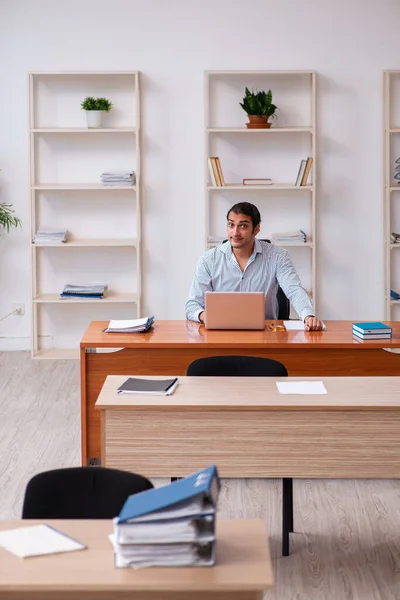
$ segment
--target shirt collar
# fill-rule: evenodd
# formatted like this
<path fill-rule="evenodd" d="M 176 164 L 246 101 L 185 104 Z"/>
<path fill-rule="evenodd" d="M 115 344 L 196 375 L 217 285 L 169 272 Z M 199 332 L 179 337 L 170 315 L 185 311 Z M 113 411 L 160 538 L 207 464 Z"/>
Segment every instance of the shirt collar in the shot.
<path fill-rule="evenodd" d="M 221 244 L 218 248 L 218 250 L 226 254 L 232 254 L 232 249 L 229 240 Z M 252 256 L 259 253 L 262 254 L 262 247 L 261 242 L 257 239 L 259 238 L 255 238 L 254 250 L 253 251 Z"/>

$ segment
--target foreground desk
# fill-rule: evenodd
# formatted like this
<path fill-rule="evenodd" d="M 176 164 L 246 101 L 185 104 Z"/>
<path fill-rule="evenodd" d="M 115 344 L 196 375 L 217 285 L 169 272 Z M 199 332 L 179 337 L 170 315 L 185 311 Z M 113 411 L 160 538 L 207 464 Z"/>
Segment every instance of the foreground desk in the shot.
<path fill-rule="evenodd" d="M 111 521 L 45 521 L 87 545 L 88 550 L 49 556 L 36 557 L 22 560 L 0 548 L 0 600 L 7 600 L 190 600 L 261 600 L 263 591 L 273 586 L 273 577 L 264 520 L 220 520 L 217 524 L 217 565 L 209 568 L 181 568 L 115 569 L 113 565 L 113 551 L 107 535 L 112 531 Z M 35 521 L 0 521 L 1 530 L 37 523 Z"/>
<path fill-rule="evenodd" d="M 82 462 L 86 464 L 87 457 L 100 457 L 100 421 L 98 412 L 94 410 L 95 403 L 107 375 L 115 374 L 146 375 L 184 375 L 190 362 L 197 358 L 219 354 L 243 354 L 273 358 L 284 363 L 291 376 L 370 376 L 395 375 L 400 374 L 400 356 L 383 350 L 400 348 L 400 323 L 391 323 L 393 330 L 393 340 L 357 342 L 352 339 L 352 321 L 326 321 L 327 331 L 321 332 L 294 331 L 290 332 L 271 332 L 268 327 L 263 331 L 207 331 L 201 324 L 185 321 L 158 321 L 151 332 L 144 334 L 107 334 L 102 331 L 108 322 L 92 322 L 81 342 L 81 406 Z"/>
<path fill-rule="evenodd" d="M 102 414 L 102 461 L 105 466 L 139 472 L 148 477 L 180 477 L 215 463 L 222 478 L 400 478 L 400 377 L 323 377 L 327 395 L 282 395 L 277 391 L 276 381 L 291 381 L 291 378 L 248 378 L 180 377 L 177 389 L 172 396 L 119 395 L 116 390 L 127 376 L 108 376 L 96 404 Z M 298 381 L 312 378 L 294 378 Z"/>

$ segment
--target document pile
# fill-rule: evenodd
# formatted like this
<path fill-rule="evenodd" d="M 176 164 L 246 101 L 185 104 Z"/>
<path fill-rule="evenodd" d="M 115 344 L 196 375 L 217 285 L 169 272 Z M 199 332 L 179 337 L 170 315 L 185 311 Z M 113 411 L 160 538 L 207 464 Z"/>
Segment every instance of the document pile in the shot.
<path fill-rule="evenodd" d="M 105 172 L 101 174 L 101 180 L 104 186 L 115 187 L 129 187 L 133 186 L 136 182 L 136 175 L 134 171 L 114 171 L 112 172 Z"/>
<path fill-rule="evenodd" d="M 394 179 L 396 179 L 398 184 L 400 184 L 400 157 L 396 159 L 395 164 L 395 168 Z"/>
<path fill-rule="evenodd" d="M 275 233 L 270 233 L 266 235 L 271 241 L 271 243 L 276 244 L 280 244 L 284 245 L 287 244 L 291 244 L 306 243 L 307 239 L 305 232 L 301 230 L 293 232 Z"/>
<path fill-rule="evenodd" d="M 125 503 L 120 514 L 114 521 L 114 533 L 110 538 L 114 547 L 116 567 L 177 566 L 209 566 L 215 564 L 215 524 L 216 508 L 220 484 L 216 466 L 212 466 L 166 486 L 149 490 L 130 496 Z"/>
<path fill-rule="evenodd" d="M 68 231 L 69 230 L 55 231 L 38 230 L 33 240 L 33 243 L 40 244 L 46 244 L 65 243 L 67 239 Z"/>
<path fill-rule="evenodd" d="M 400 243 L 400 234 L 395 232 L 392 232 L 391 235 L 391 241 L 393 244 Z"/>
<path fill-rule="evenodd" d="M 117 389 L 118 394 L 134 394 L 157 395 L 162 395 L 167 396 L 173 394 L 178 384 L 178 379 L 177 377 L 170 379 L 146 379 L 135 377 L 130 377 Z"/>
<path fill-rule="evenodd" d="M 60 298 L 66 298 L 77 297 L 85 299 L 86 298 L 90 299 L 95 298 L 102 299 L 108 286 L 102 285 L 84 285 L 80 286 L 76 285 L 66 284 L 60 294 Z"/>
<path fill-rule="evenodd" d="M 140 319 L 122 320 L 110 320 L 108 327 L 103 331 L 109 333 L 143 333 L 148 331 L 152 327 L 154 320 L 154 316 L 150 317 L 145 317 Z"/>
<path fill-rule="evenodd" d="M 367 340 L 373 340 L 392 339 L 392 328 L 389 326 L 381 322 L 367 322 L 365 323 L 353 323 L 352 332 L 353 330 L 353 335 L 356 339 Z"/>

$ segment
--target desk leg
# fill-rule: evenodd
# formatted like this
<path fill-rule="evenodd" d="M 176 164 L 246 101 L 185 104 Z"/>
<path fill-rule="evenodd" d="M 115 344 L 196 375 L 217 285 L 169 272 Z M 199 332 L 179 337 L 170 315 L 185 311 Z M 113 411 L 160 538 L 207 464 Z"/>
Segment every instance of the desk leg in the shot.
<path fill-rule="evenodd" d="M 290 532 L 293 532 L 293 478 L 283 478 L 282 481 L 282 556 L 289 556 L 290 552 L 290 543 L 289 536 Z"/>
<path fill-rule="evenodd" d="M 86 405 L 87 401 L 86 394 L 86 352 L 85 348 L 80 347 L 80 367 L 81 389 L 81 463 L 83 467 L 87 465 L 87 416 Z"/>

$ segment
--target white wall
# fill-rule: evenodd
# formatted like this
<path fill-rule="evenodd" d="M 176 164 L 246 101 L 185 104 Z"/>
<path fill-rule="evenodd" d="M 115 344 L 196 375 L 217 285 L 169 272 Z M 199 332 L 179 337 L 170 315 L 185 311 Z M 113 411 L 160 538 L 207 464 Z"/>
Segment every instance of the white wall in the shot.
<path fill-rule="evenodd" d="M 38 70 L 140 70 L 142 74 L 144 198 L 144 287 L 145 309 L 160 318 L 184 318 L 183 308 L 195 263 L 204 248 L 203 114 L 203 70 L 226 69 L 314 69 L 318 75 L 318 222 L 319 226 L 318 279 L 319 315 L 326 319 L 383 318 L 382 185 L 382 69 L 400 69 L 400 3 L 396 0 L 335 0 L 255 0 L 246 3 L 241 0 L 37 0 L 0 0 L 0 74 L 2 103 L 0 113 L 0 200 L 12 203 L 24 223 L 24 230 L 0 239 L 0 317 L 11 310 L 11 301 L 30 303 L 29 250 L 27 96 L 27 72 Z M 23 317 L 14 316 L 0 323 L 0 349 L 30 348 L 30 313 Z"/>

